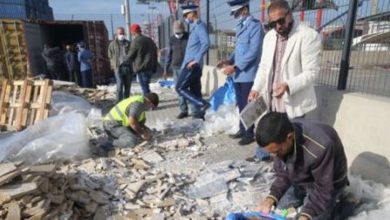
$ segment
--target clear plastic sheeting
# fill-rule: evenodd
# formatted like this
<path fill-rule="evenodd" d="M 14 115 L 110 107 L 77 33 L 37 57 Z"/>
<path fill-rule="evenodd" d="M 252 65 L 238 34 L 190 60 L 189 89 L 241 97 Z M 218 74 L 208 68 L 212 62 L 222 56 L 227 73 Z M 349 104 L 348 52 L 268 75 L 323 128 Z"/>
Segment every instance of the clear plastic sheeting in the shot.
<path fill-rule="evenodd" d="M 205 137 L 211 136 L 215 134 L 232 134 L 238 131 L 239 127 L 239 116 L 238 109 L 234 104 L 232 105 L 226 105 L 220 106 L 216 112 L 210 111 L 207 112 L 206 116 L 206 120 L 203 127 L 201 131 L 202 136 L 207 136 Z"/>
<path fill-rule="evenodd" d="M 386 187 L 382 185 L 369 180 L 363 180 L 359 177 L 355 176 L 349 176 L 350 186 L 347 190 L 352 193 L 358 199 L 363 203 L 355 212 L 357 214 L 353 217 L 349 218 L 351 220 L 360 220 L 383 219 L 389 219 L 390 215 L 390 187 Z"/>
<path fill-rule="evenodd" d="M 23 161 L 28 164 L 46 163 L 47 162 L 62 160 L 70 160 L 87 158 L 89 155 L 89 140 L 87 132 L 87 120 L 81 113 L 68 113 L 66 114 L 59 115 L 40 122 L 30 127 L 23 131 L 1 140 L 0 147 L 0 162 L 9 161 Z"/>
<path fill-rule="evenodd" d="M 60 91 L 54 91 L 52 97 L 52 108 L 50 112 L 50 116 L 58 115 L 66 113 L 73 112 L 81 113 L 86 116 L 87 116 L 90 111 L 92 107 L 87 100 L 84 99 L 78 96 L 73 95 L 69 93 Z"/>

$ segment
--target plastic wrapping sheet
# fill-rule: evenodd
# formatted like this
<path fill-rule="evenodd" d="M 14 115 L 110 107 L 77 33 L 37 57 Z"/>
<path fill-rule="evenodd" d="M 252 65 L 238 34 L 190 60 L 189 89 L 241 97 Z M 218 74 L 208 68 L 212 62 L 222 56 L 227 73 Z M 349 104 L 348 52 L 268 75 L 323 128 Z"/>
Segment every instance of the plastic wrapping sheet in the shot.
<path fill-rule="evenodd" d="M 76 112 L 81 113 L 86 116 L 87 116 L 90 111 L 92 107 L 87 100 L 84 99 L 66 92 L 58 91 L 54 91 L 52 97 L 52 108 L 50 112 L 50 116 L 53 116 L 71 112 Z"/>
<path fill-rule="evenodd" d="M 82 159 L 89 156 L 89 137 L 87 131 L 87 123 L 86 119 L 82 114 L 72 112 L 49 118 L 29 127 L 23 131 L 1 140 L 0 145 L 0 162 L 9 161 L 23 161 L 28 164 L 44 163 L 53 161 L 64 160 Z"/>

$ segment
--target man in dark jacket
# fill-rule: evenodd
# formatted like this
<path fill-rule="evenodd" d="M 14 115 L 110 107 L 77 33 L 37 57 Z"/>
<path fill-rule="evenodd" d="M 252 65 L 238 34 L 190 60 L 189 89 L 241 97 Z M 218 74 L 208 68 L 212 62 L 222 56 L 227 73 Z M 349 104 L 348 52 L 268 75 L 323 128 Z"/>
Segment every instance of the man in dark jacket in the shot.
<path fill-rule="evenodd" d="M 183 22 L 178 20 L 173 23 L 173 29 L 174 35 L 170 39 L 169 46 L 169 50 L 166 64 L 164 68 L 164 78 L 166 78 L 167 73 L 170 67 L 171 68 L 176 83 L 178 79 L 180 72 L 180 68 L 182 64 L 184 58 L 189 35 L 185 30 Z M 188 105 L 186 99 L 182 95 L 178 94 L 180 113 L 176 118 L 180 119 L 188 117 Z"/>
<path fill-rule="evenodd" d="M 347 161 L 343 146 L 337 132 L 330 126 L 305 119 L 296 119 L 291 123 L 285 113 L 279 113 L 273 112 L 267 114 L 261 118 L 256 130 L 256 141 L 274 156 L 274 168 L 276 178 L 271 187 L 269 194 L 259 207 L 262 212 L 269 213 L 273 205 L 277 205 L 279 208 L 302 207 L 298 220 L 325 220 L 332 219 L 331 215 L 335 207 L 336 202 L 349 182 L 347 176 Z"/>
<path fill-rule="evenodd" d="M 124 27 L 118 27 L 116 31 L 116 38 L 109 45 L 108 52 L 108 56 L 110 60 L 111 65 L 111 69 L 115 72 L 115 76 L 117 88 L 117 103 L 124 99 L 128 98 L 130 95 L 131 86 L 131 82 L 133 77 L 133 71 L 132 73 L 131 63 L 126 60 L 126 58 L 130 48 L 130 42 L 126 39 Z"/>
<path fill-rule="evenodd" d="M 156 46 L 152 39 L 143 35 L 142 34 L 140 26 L 137 24 L 131 24 L 131 32 L 134 37 L 132 42 L 128 56 L 128 59 L 132 61 L 133 63 L 134 72 L 136 73 L 141 85 L 142 90 L 144 95 L 150 93 L 149 85 L 152 74 L 156 72 L 158 64 L 158 51 Z"/>
<path fill-rule="evenodd" d="M 77 55 L 74 51 L 71 45 L 67 45 L 66 48 L 66 52 L 64 56 L 65 64 L 68 74 L 68 79 L 70 82 L 74 82 L 78 83 L 80 79 L 78 68 L 79 69 L 78 65 L 77 56 Z"/>

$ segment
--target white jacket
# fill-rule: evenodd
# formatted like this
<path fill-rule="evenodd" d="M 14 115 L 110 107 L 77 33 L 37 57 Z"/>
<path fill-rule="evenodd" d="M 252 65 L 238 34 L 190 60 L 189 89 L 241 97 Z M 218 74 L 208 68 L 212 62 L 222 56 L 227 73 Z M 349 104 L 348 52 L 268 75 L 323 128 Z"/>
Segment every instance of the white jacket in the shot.
<path fill-rule="evenodd" d="M 289 87 L 289 93 L 285 93 L 282 98 L 285 104 L 286 111 L 290 119 L 302 116 L 307 113 L 316 108 L 317 104 L 315 92 L 314 88 L 314 84 L 318 76 L 320 69 L 321 40 L 319 34 L 313 29 L 301 24 L 294 24 L 289 36 L 284 56 L 281 63 L 282 67 L 283 81 L 287 83 Z M 273 63 L 275 50 L 277 39 L 276 30 L 271 30 L 266 35 L 263 42 L 263 50 L 261 59 L 252 90 L 258 91 L 264 98 L 266 103 L 270 103 L 270 90 L 269 86 L 273 71 Z"/>

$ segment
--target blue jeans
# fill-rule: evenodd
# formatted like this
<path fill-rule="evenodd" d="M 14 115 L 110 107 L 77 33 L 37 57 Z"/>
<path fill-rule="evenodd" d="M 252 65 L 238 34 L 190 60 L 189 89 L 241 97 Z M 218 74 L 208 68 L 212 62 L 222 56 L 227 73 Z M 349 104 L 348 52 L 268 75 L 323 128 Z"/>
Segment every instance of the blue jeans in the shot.
<path fill-rule="evenodd" d="M 81 86 L 85 88 L 92 88 L 92 71 L 90 68 L 89 70 L 81 71 Z"/>
<path fill-rule="evenodd" d="M 119 67 L 115 72 L 115 76 L 117 88 L 117 102 L 119 102 L 124 99 L 128 98 L 130 95 L 131 88 L 131 84 L 133 76 L 130 68 L 124 67 Z M 128 70 L 128 71 L 125 70 L 129 69 Z"/>
<path fill-rule="evenodd" d="M 182 95 L 178 94 L 179 107 L 182 114 L 183 113 L 188 113 L 188 106 L 187 101 Z M 176 83 L 177 84 L 180 73 L 180 67 L 176 67 L 172 66 L 173 76 Z M 191 107 L 192 112 L 194 112 L 194 107 L 192 104 Z"/>
<path fill-rule="evenodd" d="M 150 89 L 149 85 L 150 83 L 151 77 L 153 73 L 152 71 L 141 71 L 137 73 L 138 78 L 140 83 L 143 94 L 143 95 L 147 94 L 151 92 Z"/>
<path fill-rule="evenodd" d="M 203 69 L 198 66 L 196 66 L 191 70 L 186 69 L 188 68 L 184 68 L 180 70 L 180 74 L 176 84 L 176 90 L 178 94 L 182 96 L 193 104 L 195 112 L 193 112 L 195 117 L 196 115 L 205 114 L 201 112 L 201 107 L 205 106 L 207 102 L 206 101 L 202 99 L 201 88 L 201 82 L 202 70 Z"/>

